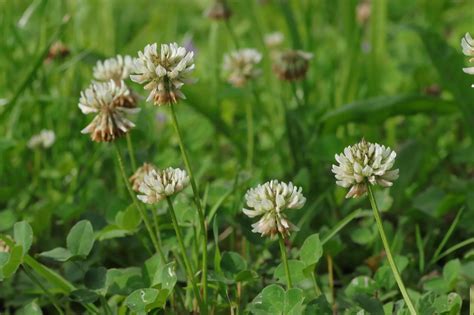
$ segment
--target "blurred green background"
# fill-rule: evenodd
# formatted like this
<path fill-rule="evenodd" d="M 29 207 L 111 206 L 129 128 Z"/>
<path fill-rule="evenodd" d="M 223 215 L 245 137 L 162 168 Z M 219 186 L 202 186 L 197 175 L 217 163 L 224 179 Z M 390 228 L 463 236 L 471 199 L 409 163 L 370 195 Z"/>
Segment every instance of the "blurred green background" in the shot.
<path fill-rule="evenodd" d="M 185 139 L 201 190 L 207 197 L 207 212 L 217 203 L 218 231 L 231 231 L 220 243 L 221 250 L 241 251 L 241 239 L 251 242 L 248 261 L 263 273 L 273 244 L 250 233 L 250 221 L 240 215 L 245 189 L 270 179 L 291 180 L 302 187 L 308 201 L 306 207 L 289 215 L 301 230 L 292 236 L 292 245 L 299 246 L 310 233 L 327 230 L 355 208 L 368 208 L 367 199 L 344 201 L 345 190 L 336 187 L 330 168 L 335 154 L 362 138 L 390 146 L 398 153 L 397 165 L 401 176 L 392 189 L 377 193 L 387 220 L 394 251 L 411 259 L 405 277 L 412 287 L 425 288 L 421 278 L 430 272 L 440 271 L 448 259 L 462 258 L 459 290 L 467 300 L 466 284 L 474 281 L 474 250 L 466 247 L 432 265 L 420 265 L 420 249 L 429 260 L 459 210 L 464 207 L 462 217 L 448 241 L 447 248 L 473 236 L 474 229 L 474 90 L 470 86 L 474 80 L 460 69 L 468 63 L 460 48 L 461 37 L 468 31 L 474 32 L 474 5 L 473 1 L 425 0 L 372 1 L 370 17 L 357 16 L 362 0 L 228 1 L 233 13 L 229 23 L 209 20 L 204 14 L 211 1 L 161 0 L 10 1 L 0 0 L 0 232 L 8 233 L 16 221 L 27 220 L 33 227 L 35 234 L 34 252 L 41 252 L 62 244 L 70 227 L 81 218 L 90 219 L 96 232 L 113 222 L 117 213 L 128 207 L 129 203 L 110 144 L 93 142 L 79 131 L 90 121 L 77 107 L 80 92 L 90 84 L 94 63 L 118 54 L 135 56 L 146 44 L 176 42 L 195 50 L 197 84 L 182 88 L 188 99 L 177 106 Z M 169 122 L 167 107 L 157 108 L 141 100 L 142 111 L 134 120 L 137 126 L 131 133 L 138 162 L 150 161 L 161 167 L 182 167 L 177 140 Z M 368 273 L 366 258 L 379 254 L 381 246 L 375 231 L 364 218 L 338 235 L 329 249 L 336 265 L 338 286 L 345 286 L 355 274 Z M 265 34 L 277 31 L 285 35 L 283 47 L 299 49 L 313 53 L 306 80 L 292 84 L 279 81 L 272 72 L 270 52 L 263 42 Z M 235 49 L 228 28 L 235 32 L 239 46 L 255 48 L 263 53 L 262 76 L 250 87 L 237 89 L 226 83 L 221 67 L 223 55 Z M 107 239 L 95 246 L 93 255 L 84 264 L 118 268 L 140 264 L 148 255 L 140 240 L 148 245 L 144 232 L 139 238 L 125 237 Z M 253 103 L 256 122 L 256 156 L 251 173 L 244 168 L 246 136 L 245 103 Z M 21 294 L 21 282 L 0 283 L 0 297 L 5 305 L 21 305 L 34 291 Z M 29 139 L 43 129 L 55 130 L 56 140 L 52 148 L 31 150 L 26 145 Z M 73 281 L 81 281 L 81 269 L 72 263 L 59 267 Z M 51 45 L 61 40 L 69 52 L 66 56 L 48 57 Z M 193 222 L 195 214 L 185 206 L 188 192 L 179 208 L 183 219 Z M 285 115 L 291 116 L 292 152 L 286 138 Z M 415 237 L 418 226 L 424 246 L 417 247 Z M 141 96 L 147 96 L 141 86 L 130 84 Z M 306 106 L 298 108 L 294 89 Z M 165 242 L 172 233 L 169 225 L 162 237 Z M 125 153 L 125 139 L 119 139 L 119 144 Z M 322 275 L 327 273 L 324 263 L 320 267 Z M 248 298 L 252 298 L 260 291 L 256 289 Z M 133 172 L 127 159 L 128 173 Z"/>

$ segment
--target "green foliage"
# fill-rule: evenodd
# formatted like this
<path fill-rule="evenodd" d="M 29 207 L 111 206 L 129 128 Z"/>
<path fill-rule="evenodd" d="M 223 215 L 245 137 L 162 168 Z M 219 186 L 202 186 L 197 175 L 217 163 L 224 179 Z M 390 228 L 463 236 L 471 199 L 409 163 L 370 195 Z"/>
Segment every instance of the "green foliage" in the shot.
<path fill-rule="evenodd" d="M 292 315 L 301 314 L 303 310 L 303 305 L 304 297 L 301 289 L 291 289 L 286 291 L 278 285 L 273 284 L 264 288 L 248 306 L 249 310 L 252 314 L 275 314 Z"/>
<path fill-rule="evenodd" d="M 44 252 L 40 254 L 40 256 L 54 260 L 62 262 L 68 261 L 72 259 L 85 259 L 89 254 L 95 242 L 95 238 L 93 228 L 89 221 L 83 220 L 74 225 L 70 231 L 68 235 L 66 240 L 67 248 L 58 247 L 49 251 Z"/>
<path fill-rule="evenodd" d="M 226 1 L 233 14 L 229 21 L 210 20 L 204 13 L 215 0 L 109 1 L 94 0 L 74 1 L 0 1 L 0 311 L 9 314 L 205 314 L 203 303 L 212 314 L 341 314 L 410 314 L 390 267 L 367 197 L 345 200 L 346 189 L 337 186 L 331 170 L 335 155 L 362 138 L 391 147 L 397 154 L 395 165 L 401 175 L 390 188 L 373 187 L 393 257 L 419 314 L 467 315 L 474 270 L 474 127 L 474 78 L 461 70 L 472 65 L 459 44 L 466 31 L 473 33 L 471 1 L 320 0 Z M 162 169 L 168 167 L 186 168 L 171 118 L 170 106 L 154 106 L 146 102 L 149 91 L 125 76 L 124 81 L 138 100 L 139 114 L 128 116 L 135 126 L 128 134 L 110 143 L 95 143 L 80 131 L 94 118 L 82 115 L 77 105 L 81 92 L 92 82 L 95 63 L 118 54 L 136 57 L 146 44 L 175 42 L 194 51 L 195 69 L 190 75 L 197 82 L 181 87 L 186 98 L 174 105 L 198 193 L 197 199 L 190 186 L 172 197 L 185 250 L 179 246 L 166 201 L 151 205 L 133 202 L 138 192 L 129 192 L 125 182 L 144 161 Z M 273 178 L 300 186 L 307 203 L 301 208 L 282 212 L 296 228 L 285 240 L 293 286 L 288 290 L 285 270 L 276 239 L 251 232 L 258 219 L 244 216 L 246 190 Z M 261 75 L 240 88 L 230 85 L 223 64 L 225 55 L 238 48 L 256 48 L 263 56 L 257 67 Z M 304 79 L 291 82 L 279 80 L 274 71 L 278 54 L 289 49 L 299 49 L 313 54 Z M 52 147 L 29 148 L 28 141 L 43 129 L 53 130 L 56 136 Z M 278 48 L 265 45 L 265 35 L 278 31 L 285 36 Z M 202 227 L 195 199 L 202 203 L 204 223 Z M 125 171 L 122 175 L 114 150 L 118 149 Z M 207 300 L 202 303 L 195 296 L 204 297 L 207 265 Z M 249 164 L 248 147 L 253 140 L 253 158 Z M 60 41 L 66 49 L 57 54 Z M 184 256 L 191 262 L 186 270 Z"/>

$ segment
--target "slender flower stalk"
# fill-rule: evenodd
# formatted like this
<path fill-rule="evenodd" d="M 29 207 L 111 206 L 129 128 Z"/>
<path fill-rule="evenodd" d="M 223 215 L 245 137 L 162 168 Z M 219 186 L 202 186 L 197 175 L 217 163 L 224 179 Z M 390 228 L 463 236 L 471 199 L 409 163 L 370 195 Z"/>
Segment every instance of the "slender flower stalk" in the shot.
<path fill-rule="evenodd" d="M 388 187 L 392 186 L 392 182 L 398 178 L 399 173 L 398 169 L 392 170 L 397 154 L 388 147 L 374 143 L 368 142 L 364 140 L 354 145 L 345 148 L 343 154 L 336 155 L 335 158 L 339 165 L 333 165 L 332 170 L 335 175 L 337 185 L 350 189 L 345 198 L 356 198 L 368 193 L 377 227 L 384 247 L 391 270 L 402 295 L 409 310 L 412 315 L 417 314 L 392 255 L 389 243 L 386 236 L 378 207 L 373 192 L 372 186 L 378 185 L 384 187 Z"/>
<path fill-rule="evenodd" d="M 371 185 L 367 183 L 369 199 L 372 207 L 377 226 L 386 254 L 388 261 L 394 277 L 410 312 L 412 315 L 416 315 L 417 313 L 413 304 L 408 294 L 407 290 L 401 277 L 400 273 L 394 260 L 391 251 L 383 226 L 382 220 L 380 214 L 373 192 Z"/>
<path fill-rule="evenodd" d="M 126 137 L 127 143 L 127 147 L 131 163 L 132 169 L 136 170 L 136 162 L 134 150 L 132 140 L 129 132 L 128 134 L 127 132 Z"/>
<path fill-rule="evenodd" d="M 172 119 L 173 126 L 178 137 L 179 145 L 182 157 L 184 161 L 186 169 L 189 175 L 191 185 L 194 197 L 193 199 L 196 206 L 198 212 L 201 231 L 203 238 L 202 249 L 203 253 L 202 264 L 202 276 L 203 298 L 203 302 L 206 306 L 206 310 L 201 310 L 202 314 L 207 313 L 207 300 L 208 296 L 207 273 L 207 256 L 208 258 L 207 249 L 207 241 L 208 243 L 207 231 L 204 213 L 198 189 L 189 160 L 183 141 L 183 139 L 179 125 L 174 108 L 174 104 L 170 104 L 170 108 Z"/>
<path fill-rule="evenodd" d="M 251 102 L 246 102 L 246 109 L 247 131 L 247 157 L 246 164 L 248 169 L 251 169 L 253 165 L 254 149 L 255 145 L 254 144 L 255 141 L 254 126 L 253 109 L 250 103 Z"/>
<path fill-rule="evenodd" d="M 116 157 L 119 165 L 120 171 L 122 176 L 128 192 L 132 200 L 134 205 L 139 212 L 142 219 L 144 223 L 150 238 L 156 251 L 160 256 L 163 263 L 166 261 L 165 257 L 156 237 L 155 233 L 153 231 L 152 226 L 147 215 L 145 210 L 138 201 L 131 187 L 130 183 L 126 174 L 121 155 L 120 150 L 117 143 L 114 141 L 114 148 L 116 153 Z"/>
<path fill-rule="evenodd" d="M 284 239 L 281 233 L 278 233 L 279 240 L 279 244 L 281 253 L 282 260 L 284 265 L 285 273 L 287 281 L 287 289 L 291 289 L 292 287 L 292 282 L 290 273 L 289 268 L 287 256 L 285 242 L 284 244 Z"/>
<path fill-rule="evenodd" d="M 234 51 L 226 55 L 225 54 L 223 67 L 226 72 L 228 82 L 237 88 L 241 88 L 246 85 L 253 82 L 257 77 L 261 75 L 261 70 L 256 66 L 262 61 L 262 55 L 257 50 L 249 48 Z M 254 130 L 254 124 L 253 109 L 250 103 L 246 102 L 245 106 L 247 127 L 247 155 L 246 164 L 248 169 L 251 169 L 253 163 L 254 149 L 254 141 L 255 137 Z"/>
<path fill-rule="evenodd" d="M 194 280 L 194 273 L 192 270 L 191 264 L 188 257 L 186 253 L 186 248 L 184 244 L 183 239 L 178 223 L 175 211 L 170 197 L 165 197 L 168 204 L 169 212 L 171 217 L 174 230 L 180 247 L 182 258 L 188 278 L 192 285 L 194 293 L 199 304 L 201 309 L 202 314 L 208 308 L 204 305 L 200 295 L 199 290 Z"/>

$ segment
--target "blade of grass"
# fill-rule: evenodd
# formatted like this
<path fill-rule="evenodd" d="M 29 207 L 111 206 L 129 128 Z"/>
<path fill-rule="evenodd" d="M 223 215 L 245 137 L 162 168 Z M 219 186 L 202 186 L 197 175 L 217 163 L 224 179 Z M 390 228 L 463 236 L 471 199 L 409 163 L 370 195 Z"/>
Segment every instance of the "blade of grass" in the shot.
<path fill-rule="evenodd" d="M 57 28 L 57 29 L 50 38 L 47 43 L 36 59 L 31 69 L 23 80 L 18 88 L 15 92 L 13 96 L 5 107 L 5 109 L 2 114 L 4 117 L 14 108 L 17 101 L 19 97 L 33 82 L 37 72 L 43 63 L 44 60 L 49 51 L 50 47 L 60 36 L 64 31 L 70 19 L 70 16 L 65 16 L 62 21 Z M 9 128 L 8 133 L 10 137 L 12 128 Z"/>
<path fill-rule="evenodd" d="M 474 244 L 474 237 L 473 237 L 459 243 L 451 247 L 438 256 L 436 260 L 432 263 L 434 263 L 452 253 L 456 251 L 461 248 L 471 244 Z"/>
<path fill-rule="evenodd" d="M 420 273 L 423 272 L 425 264 L 424 248 L 424 244 L 422 239 L 420 229 L 418 223 L 416 226 L 416 244 L 418 249 L 419 255 L 419 269 Z"/>
<path fill-rule="evenodd" d="M 322 245 L 323 245 L 327 242 L 333 237 L 348 224 L 353 220 L 358 218 L 365 217 L 370 217 L 372 213 L 371 212 L 371 211 L 359 209 L 351 213 L 340 221 L 328 232 L 326 236 L 323 237 L 321 241 Z"/>
<path fill-rule="evenodd" d="M 435 261 L 437 261 L 440 254 L 449 239 L 454 231 L 464 210 L 463 206 L 458 212 L 456 216 L 445 235 L 444 236 L 441 242 L 435 251 L 430 263 L 431 266 Z"/>

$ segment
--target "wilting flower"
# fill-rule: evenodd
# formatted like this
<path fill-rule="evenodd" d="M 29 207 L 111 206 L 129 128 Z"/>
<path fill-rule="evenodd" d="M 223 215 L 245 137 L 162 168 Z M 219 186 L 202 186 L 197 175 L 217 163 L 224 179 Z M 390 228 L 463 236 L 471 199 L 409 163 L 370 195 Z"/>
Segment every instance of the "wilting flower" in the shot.
<path fill-rule="evenodd" d="M 181 191 L 189 185 L 189 177 L 185 171 L 180 169 L 175 169 L 170 167 L 163 170 L 153 169 L 149 170 L 145 175 L 142 182 L 139 187 L 138 192 L 142 194 L 136 196 L 138 199 L 145 203 L 152 204 L 156 203 L 164 199 Z"/>
<path fill-rule="evenodd" d="M 248 190 L 245 196 L 248 209 L 246 208 L 243 209 L 244 214 L 251 218 L 258 216 L 262 216 L 257 223 L 252 224 L 253 229 L 252 232 L 259 233 L 263 236 L 268 235 L 274 236 L 279 232 L 283 236 L 289 235 L 290 231 L 298 229 L 292 223 L 288 221 L 284 212 L 287 209 L 298 209 L 302 208 L 306 200 L 302 193 L 302 188 L 294 186 L 291 182 L 288 184 L 277 180 L 273 180 Z"/>
<path fill-rule="evenodd" d="M 246 82 L 255 78 L 259 76 L 261 71 L 255 67 L 262 60 L 262 56 L 256 49 L 245 48 L 230 53 L 225 55 L 223 69 L 227 72 L 228 76 L 228 82 L 236 87 L 240 87 L 244 86 Z"/>
<path fill-rule="evenodd" d="M 9 246 L 1 239 L 0 240 L 0 253 L 8 253 L 10 250 Z"/>
<path fill-rule="evenodd" d="M 225 20 L 229 19 L 232 14 L 232 12 L 226 0 L 215 0 L 207 10 L 206 9 L 205 15 L 209 18 L 215 20 Z"/>
<path fill-rule="evenodd" d="M 70 54 L 70 50 L 69 49 L 65 44 L 60 41 L 57 41 L 53 43 L 49 49 L 48 53 L 45 60 L 47 64 L 48 63 L 52 62 L 54 60 L 58 59 L 62 59 L 66 57 Z"/>
<path fill-rule="evenodd" d="M 379 185 L 383 187 L 388 187 L 392 186 L 392 182 L 398 178 L 399 174 L 399 169 L 391 170 L 395 161 L 396 153 L 389 148 L 382 145 L 367 142 L 363 139 L 362 141 L 352 146 L 346 147 L 343 153 L 334 156 L 339 165 L 332 165 L 332 171 L 337 179 L 336 184 L 345 188 L 351 187 L 345 198 L 361 196 L 367 192 L 367 184 L 375 185 Z"/>
<path fill-rule="evenodd" d="M 81 131 L 84 134 L 90 133 L 93 141 L 102 142 L 110 142 L 128 132 L 132 128 L 136 126 L 126 118 L 126 114 L 136 114 L 140 109 L 135 107 L 136 101 L 127 87 L 122 81 L 118 84 L 111 80 L 108 82 L 94 82 L 84 91 L 82 91 L 78 106 L 84 114 L 96 113 L 97 114 L 90 124 Z"/>
<path fill-rule="evenodd" d="M 474 61 L 474 41 L 469 33 L 466 33 L 464 37 L 462 38 L 461 43 L 462 48 L 465 55 L 472 58 L 469 59 L 469 63 Z M 463 71 L 468 74 L 474 75 L 474 67 L 465 67 L 467 68 L 463 68 Z M 472 86 L 474 89 L 474 84 Z"/>
<path fill-rule="evenodd" d="M 356 10 L 356 19 L 359 24 L 362 25 L 366 24 L 370 18 L 372 8 L 370 0 L 364 0 L 357 5 Z"/>
<path fill-rule="evenodd" d="M 155 168 L 156 171 L 157 167 L 152 164 L 148 163 L 144 163 L 143 165 L 138 168 L 135 172 L 129 179 L 130 182 L 134 191 L 139 192 L 139 188 L 144 179 L 145 175 Z"/>
<path fill-rule="evenodd" d="M 116 57 L 107 59 L 102 61 L 98 61 L 93 69 L 93 75 L 96 80 L 102 81 L 106 81 L 113 80 L 117 83 L 119 83 L 123 80 L 128 78 L 133 69 L 134 64 L 132 58 L 129 56 L 125 56 L 117 55 Z"/>
<path fill-rule="evenodd" d="M 274 32 L 265 35 L 264 38 L 265 45 L 270 49 L 274 49 L 277 48 L 282 45 L 282 44 L 284 40 L 284 35 L 280 32 Z"/>
<path fill-rule="evenodd" d="M 309 60 L 314 56 L 310 53 L 298 50 L 291 50 L 278 54 L 274 63 L 273 68 L 279 79 L 284 80 L 291 81 L 298 80 L 304 78 L 309 67 Z"/>
<path fill-rule="evenodd" d="M 130 75 L 131 80 L 140 84 L 145 84 L 144 89 L 151 91 L 146 101 L 152 101 L 156 105 L 176 103 L 181 99 L 185 99 L 184 94 L 180 91 L 184 84 L 195 82 L 189 76 L 191 72 L 195 67 L 193 59 L 194 54 L 182 47 L 180 47 L 175 43 L 161 45 L 160 53 L 157 50 L 157 43 L 146 45 L 143 52 L 138 52 L 139 57 L 135 61 L 135 65 L 134 74 Z"/>
<path fill-rule="evenodd" d="M 40 133 L 35 135 L 31 137 L 27 144 L 28 148 L 32 149 L 40 147 L 44 148 L 48 148 L 52 146 L 54 144 L 55 140 L 55 135 L 54 131 L 45 129 L 40 131 Z"/>

